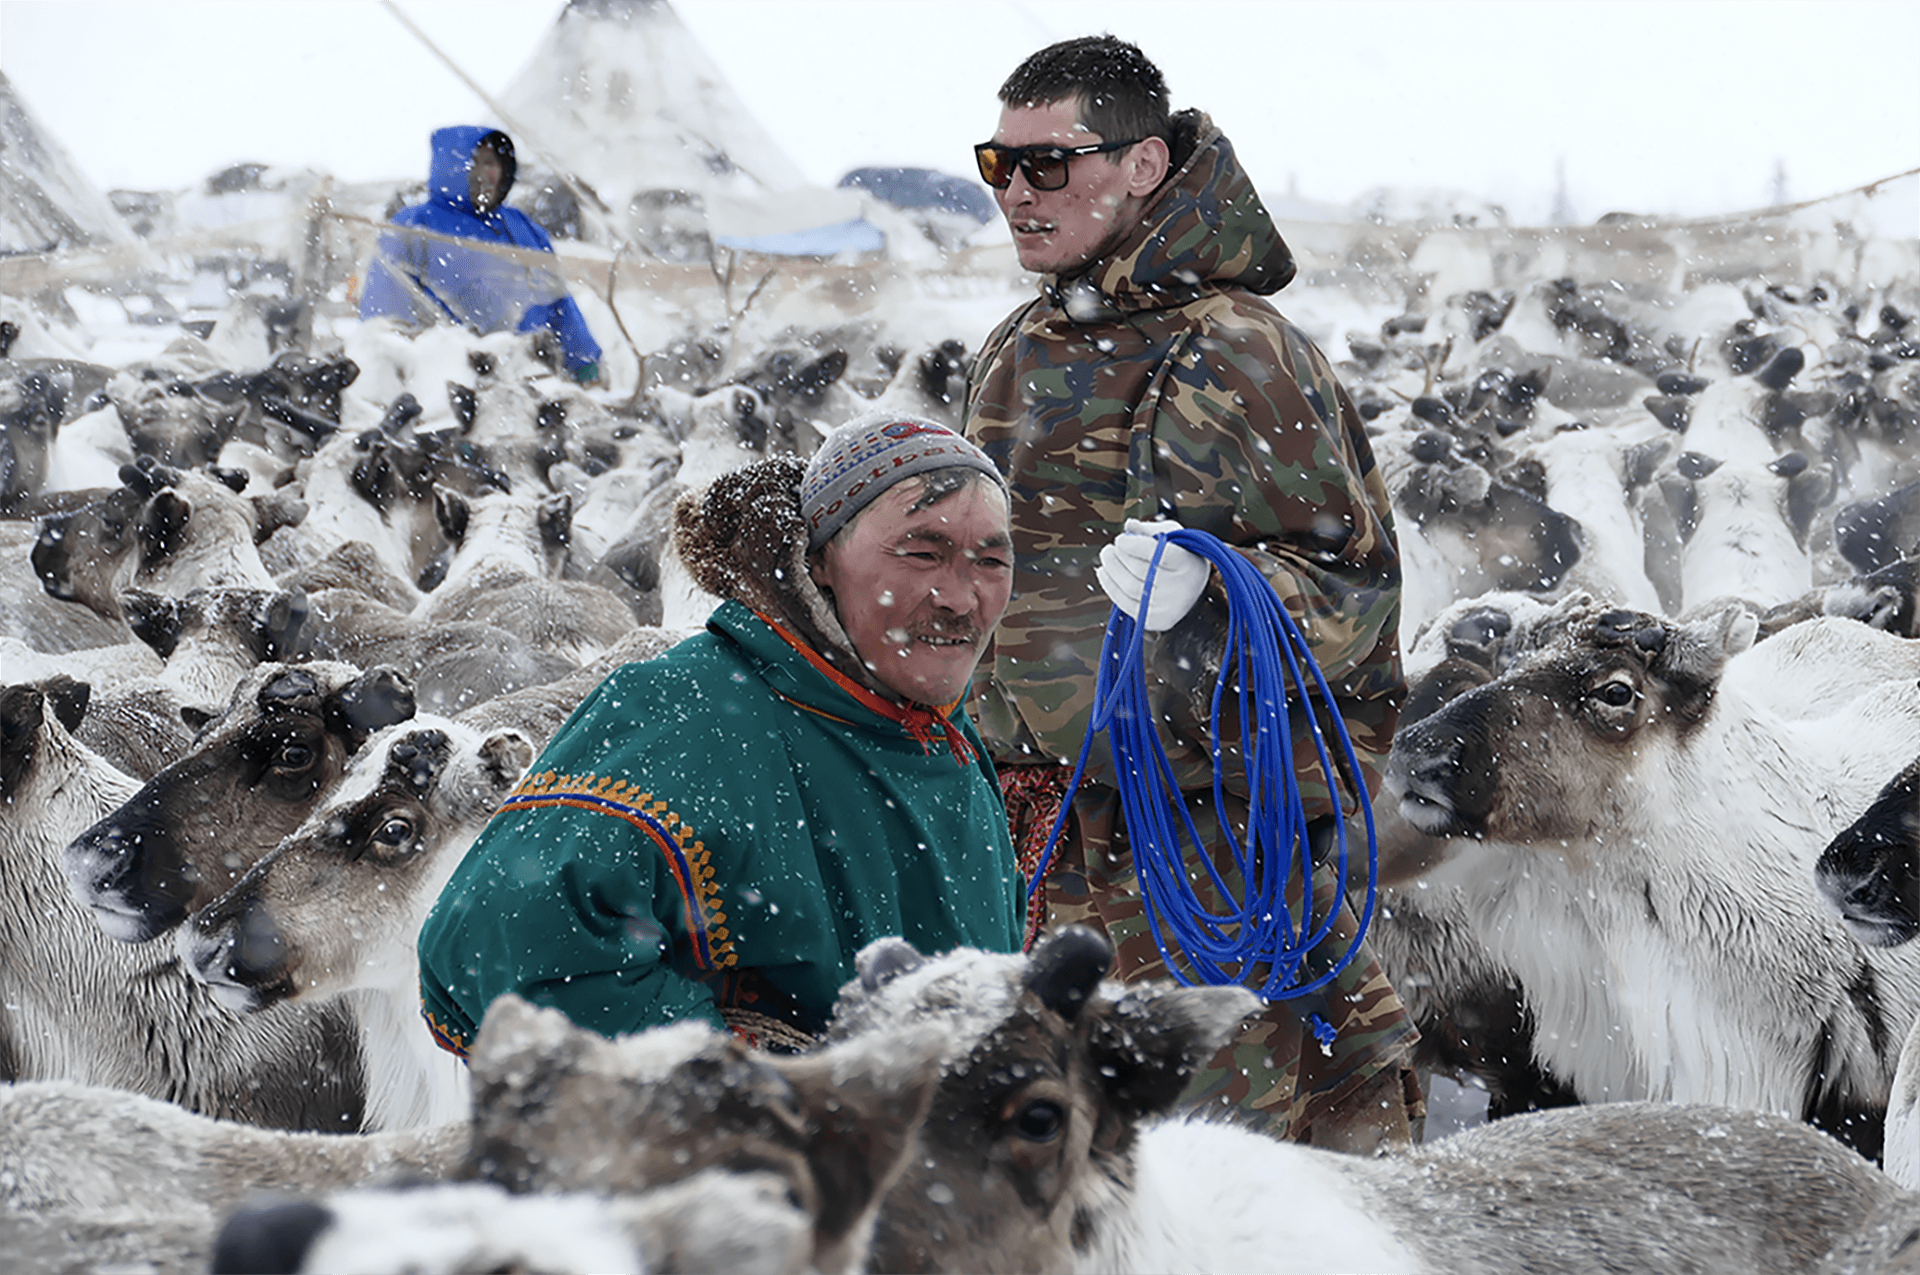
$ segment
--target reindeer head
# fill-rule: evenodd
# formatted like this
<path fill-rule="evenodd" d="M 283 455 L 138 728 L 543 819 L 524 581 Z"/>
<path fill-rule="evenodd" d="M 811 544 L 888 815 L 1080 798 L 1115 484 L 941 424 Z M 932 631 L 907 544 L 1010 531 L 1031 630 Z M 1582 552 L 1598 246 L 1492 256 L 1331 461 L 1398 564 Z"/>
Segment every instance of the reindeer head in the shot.
<path fill-rule="evenodd" d="M 143 942 L 177 925 L 189 912 L 215 899 L 302 821 L 345 772 L 348 761 L 376 730 L 414 716 L 413 685 L 396 671 L 382 667 L 363 673 L 350 665 L 318 662 L 302 665 L 262 664 L 237 683 L 226 711 L 203 727 L 189 752 L 164 768 L 121 808 L 95 824 L 66 848 L 63 858 L 71 889 L 109 935 L 126 942 Z"/>
<path fill-rule="evenodd" d="M 1071 928 L 1052 937 L 1027 958 L 963 951 L 925 960 L 900 940 L 884 940 L 860 954 L 861 978 L 843 991 L 831 1034 L 836 1039 L 876 1038 L 916 1022 L 947 1023 L 956 1041 L 907 1171 L 888 1195 L 876 1227 L 871 1264 L 888 1271 L 1062 1269 L 1090 1250 L 1097 1230 L 1131 1176 L 1135 1134 L 1142 1121 L 1169 1111 L 1192 1075 L 1260 1004 L 1245 988 L 1154 984 L 1125 989 L 1103 981 L 1114 956 L 1106 940 L 1090 930 Z"/>
<path fill-rule="evenodd" d="M 633 1196 L 711 1169 L 767 1172 L 782 1178 L 795 1205 L 811 1220 L 811 1267 L 823 1271 L 861 1269 L 875 1208 L 900 1171 L 948 1048 L 948 1032 L 925 1026 L 895 1033 L 883 1041 L 855 1042 L 800 1056 L 773 1059 L 695 1023 L 609 1040 L 575 1027 L 560 1014 L 506 995 L 492 1005 L 470 1052 L 475 1112 L 471 1157 L 462 1175 L 498 1183 L 515 1192 L 594 1191 Z"/>
<path fill-rule="evenodd" d="M 1751 614 L 1735 607 L 1686 624 L 1619 609 L 1589 615 L 1570 626 L 1563 638 L 1521 659 L 1494 680 L 1458 696 L 1396 736 L 1386 779 L 1409 823 L 1430 835 L 1484 837 L 1523 843 L 1582 836 L 1609 817 L 1609 806 L 1627 789 L 1639 756 L 1655 737 L 1683 737 L 1706 718 L 1727 659 L 1751 644 L 1758 625 Z"/>
<path fill-rule="evenodd" d="M 284 999 L 413 980 L 419 930 L 446 880 L 535 754 L 532 742 L 515 728 L 481 734 L 449 720 L 423 717 L 388 728 L 356 756 L 338 787 L 294 833 L 251 867 L 225 894 L 193 915 L 177 939 L 184 965 L 232 1009 L 249 1012 Z"/>
<path fill-rule="evenodd" d="M 1832 840 L 1816 864 L 1815 875 L 1821 894 L 1838 913 L 1856 939 L 1871 946 L 1892 947 L 1911 941 L 1920 931 L 1920 760 L 1916 760 L 1887 784 L 1869 808 Z"/>

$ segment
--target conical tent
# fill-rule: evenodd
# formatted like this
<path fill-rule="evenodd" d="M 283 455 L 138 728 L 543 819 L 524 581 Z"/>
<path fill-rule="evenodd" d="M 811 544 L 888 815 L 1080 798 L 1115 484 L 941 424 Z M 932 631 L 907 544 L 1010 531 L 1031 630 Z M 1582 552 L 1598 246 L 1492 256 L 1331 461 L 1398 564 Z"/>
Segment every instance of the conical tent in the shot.
<path fill-rule="evenodd" d="M 107 198 L 89 182 L 62 146 L 39 124 L 4 74 L 0 74 L 0 255 L 136 245 L 137 239 Z"/>
<path fill-rule="evenodd" d="M 676 217 L 695 216 L 716 235 L 802 229 L 858 216 L 858 200 L 810 186 L 800 170 L 742 102 L 667 0 L 572 0 L 499 100 L 505 129 L 523 143 L 523 163 L 545 156 L 591 186 L 610 210 L 618 233 L 650 238 Z"/>

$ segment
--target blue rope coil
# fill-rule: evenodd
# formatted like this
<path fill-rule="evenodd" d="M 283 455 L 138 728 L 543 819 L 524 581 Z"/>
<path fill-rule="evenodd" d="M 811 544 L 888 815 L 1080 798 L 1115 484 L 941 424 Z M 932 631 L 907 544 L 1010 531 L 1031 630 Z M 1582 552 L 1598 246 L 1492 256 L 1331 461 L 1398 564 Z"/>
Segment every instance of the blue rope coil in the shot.
<path fill-rule="evenodd" d="M 1241 878 L 1238 892 L 1226 881 L 1200 837 L 1155 727 L 1143 652 L 1144 629 L 1116 607 L 1103 637 L 1092 718 L 1060 810 L 1028 889 L 1029 903 L 1044 879 L 1098 734 L 1105 730 L 1115 765 L 1125 824 L 1151 933 L 1171 975 L 1185 985 L 1238 983 L 1261 966 L 1266 974 L 1250 988 L 1269 1001 L 1303 998 L 1328 986 L 1356 957 L 1377 904 L 1377 839 L 1360 767 L 1328 687 L 1303 635 L 1265 579 L 1241 554 L 1206 532 L 1184 527 L 1158 537 L 1139 609 L 1145 615 L 1161 557 L 1168 542 L 1195 553 L 1212 564 L 1224 583 L 1228 607 L 1225 654 L 1212 697 L 1209 718 L 1215 810 L 1224 812 L 1220 711 L 1233 687 L 1250 810 L 1244 843 L 1219 819 L 1226 854 Z M 1295 767 L 1292 705 L 1312 740 L 1322 770 L 1332 784 L 1336 775 L 1318 719 L 1329 721 L 1366 826 L 1366 898 L 1353 939 L 1333 960 L 1307 958 L 1332 931 L 1351 868 L 1344 820 L 1336 820 L 1336 872 L 1340 886 L 1324 915 L 1315 915 L 1312 849 Z M 1193 887 L 1188 864 L 1202 865 L 1226 911 L 1212 912 Z M 1317 1012 L 1306 1016 L 1322 1046 L 1330 1044 L 1335 1031 Z M 1316 694 L 1325 714 L 1311 710 Z"/>

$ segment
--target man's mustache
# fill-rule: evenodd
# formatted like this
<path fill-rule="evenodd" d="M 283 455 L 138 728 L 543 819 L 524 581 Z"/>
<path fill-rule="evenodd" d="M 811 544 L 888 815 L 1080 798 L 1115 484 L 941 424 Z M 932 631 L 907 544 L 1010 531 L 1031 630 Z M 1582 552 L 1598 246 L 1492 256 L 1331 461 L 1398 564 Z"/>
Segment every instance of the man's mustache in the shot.
<path fill-rule="evenodd" d="M 896 626 L 886 630 L 886 637 L 891 641 L 903 643 L 933 638 L 948 641 L 961 641 L 977 645 L 984 636 L 983 630 L 970 622 L 943 624 L 935 622 L 920 621 L 908 626 Z"/>

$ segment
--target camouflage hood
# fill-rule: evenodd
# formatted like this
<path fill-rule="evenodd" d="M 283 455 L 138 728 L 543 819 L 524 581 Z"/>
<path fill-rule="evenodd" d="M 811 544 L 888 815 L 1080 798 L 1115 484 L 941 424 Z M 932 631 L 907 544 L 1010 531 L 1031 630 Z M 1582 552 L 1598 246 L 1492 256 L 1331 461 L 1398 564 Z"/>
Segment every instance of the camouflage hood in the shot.
<path fill-rule="evenodd" d="M 1280 291 L 1296 274 L 1295 261 L 1227 140 L 1204 113 L 1188 109 L 1173 116 L 1171 149 L 1177 168 L 1147 205 L 1137 230 L 1115 253 L 1094 264 L 1086 273 L 1070 278 L 1049 278 L 1043 285 L 1062 308 L 1079 321 L 1115 319 L 1126 313 L 1181 305 L 1209 290 L 1232 288 L 1264 296 Z"/>

